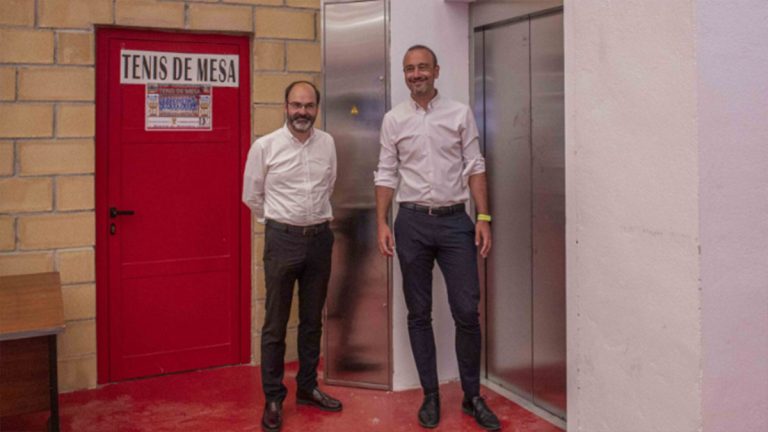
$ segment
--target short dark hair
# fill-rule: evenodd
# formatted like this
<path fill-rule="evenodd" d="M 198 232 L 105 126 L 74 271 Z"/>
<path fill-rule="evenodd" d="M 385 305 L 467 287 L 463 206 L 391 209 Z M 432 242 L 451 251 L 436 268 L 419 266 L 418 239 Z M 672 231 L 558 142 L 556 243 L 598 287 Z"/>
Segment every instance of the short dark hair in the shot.
<path fill-rule="evenodd" d="M 319 106 L 320 100 L 320 93 L 317 87 L 311 82 L 304 80 L 299 80 L 293 82 L 286 87 L 285 92 L 285 102 L 288 103 L 289 94 L 294 87 L 299 84 L 306 84 L 312 87 L 315 93 L 316 98 L 316 102 Z"/>
<path fill-rule="evenodd" d="M 434 64 L 434 66 L 437 66 L 438 64 L 437 56 L 433 50 L 427 46 L 419 44 L 411 46 L 407 49 L 406 54 L 406 55 L 410 52 L 416 50 L 425 50 L 429 52 L 433 58 Z"/>

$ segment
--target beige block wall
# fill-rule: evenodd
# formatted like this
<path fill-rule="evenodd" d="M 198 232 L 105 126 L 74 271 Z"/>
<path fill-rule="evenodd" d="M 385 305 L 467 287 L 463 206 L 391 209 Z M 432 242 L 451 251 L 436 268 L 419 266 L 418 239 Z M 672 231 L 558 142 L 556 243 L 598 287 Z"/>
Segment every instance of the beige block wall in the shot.
<path fill-rule="evenodd" d="M 15 91 L 16 73 L 15 68 L 8 67 L 0 68 L 0 101 L 6 101 L 15 99 Z"/>
<path fill-rule="evenodd" d="M 56 187 L 56 208 L 63 211 L 76 210 L 90 210 L 94 208 L 94 176 L 62 176 L 57 178 Z"/>
<path fill-rule="evenodd" d="M 8 28 L 0 29 L 0 61 L 7 63 L 19 63 L 48 64 L 53 62 L 54 33 L 50 31 L 26 29 Z"/>
<path fill-rule="evenodd" d="M 295 70 L 313 72 L 320 72 L 321 68 L 321 45 L 318 43 L 287 43 L 287 65 L 291 70 Z"/>
<path fill-rule="evenodd" d="M 58 64 L 87 65 L 93 65 L 95 56 L 94 43 L 94 34 L 90 32 L 59 32 L 57 36 L 56 58 Z"/>
<path fill-rule="evenodd" d="M 33 252 L 29 253 L 23 252 L 12 252 L 0 254 L 0 276 L 49 272 L 54 271 L 54 257 L 52 251 L 43 251 L 41 252 Z"/>
<path fill-rule="evenodd" d="M 0 176 L 8 176 L 13 175 L 14 171 L 14 143 L 11 141 L 0 141 Z"/>
<path fill-rule="evenodd" d="M 184 13 L 185 6 L 182 2 L 174 3 L 170 2 L 160 3 L 154 0 L 116 0 L 115 7 L 116 24 L 126 26 L 140 25 L 146 27 L 173 28 L 184 28 Z"/>
<path fill-rule="evenodd" d="M 17 212 L 25 212 L 48 211 L 52 209 L 52 182 L 50 178 L 11 178 L 0 179 L 0 212 L 8 213 Z"/>
<path fill-rule="evenodd" d="M 95 284 L 84 284 L 82 285 L 75 285 L 65 286 L 62 290 L 63 309 L 65 320 L 87 320 L 95 318 Z"/>
<path fill-rule="evenodd" d="M 93 282 L 95 279 L 95 256 L 93 248 L 84 248 L 82 249 L 62 249 L 57 252 L 57 266 L 62 284 Z"/>
<path fill-rule="evenodd" d="M 5 25 L 30 26 L 34 24 L 35 14 L 35 0 L 3 0 L 3 12 L 0 16 L 0 25 Z"/>
<path fill-rule="evenodd" d="M 95 132 L 95 105 L 90 103 L 84 104 L 71 104 L 67 103 L 58 105 L 56 111 L 56 136 L 61 138 L 70 137 L 93 137 Z"/>
<path fill-rule="evenodd" d="M 51 137 L 53 132 L 53 105 L 41 103 L 0 103 L 0 138 L 20 138 L 43 137 Z"/>
<path fill-rule="evenodd" d="M 0 13 L 0 275 L 58 271 L 62 280 L 67 330 L 59 339 L 59 384 L 62 391 L 95 387 L 97 380 L 95 297 L 95 216 L 94 212 L 95 106 L 95 26 L 99 24 L 183 31 L 235 32 L 249 35 L 252 45 L 252 134 L 254 139 L 283 125 L 283 89 L 291 80 L 302 79 L 320 83 L 319 0 L 4 0 L 4 12 Z M 263 225 L 253 224 L 252 347 L 254 361 L 258 364 L 264 294 L 263 267 Z M 294 311 L 289 326 L 287 361 L 296 358 L 296 319 Z"/>
<path fill-rule="evenodd" d="M 8 216 L 0 216 L 0 251 L 7 251 L 15 249 L 15 218 Z"/>
<path fill-rule="evenodd" d="M 44 67 L 19 68 L 18 85 L 19 100 L 42 101 L 90 101 L 94 100 L 95 88 L 95 79 L 92 67 L 57 67 L 48 66 Z"/>

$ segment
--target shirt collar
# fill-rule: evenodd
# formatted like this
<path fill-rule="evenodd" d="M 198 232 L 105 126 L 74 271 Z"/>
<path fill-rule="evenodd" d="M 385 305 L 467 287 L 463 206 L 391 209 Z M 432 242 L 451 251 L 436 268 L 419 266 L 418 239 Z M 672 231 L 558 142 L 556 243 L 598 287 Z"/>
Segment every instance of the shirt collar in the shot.
<path fill-rule="evenodd" d="M 434 109 L 435 105 L 440 103 L 441 97 L 441 96 L 438 90 L 436 88 L 436 93 L 434 97 L 429 101 L 428 106 L 428 110 L 430 111 Z M 412 107 L 415 111 L 422 110 L 422 108 L 411 96 L 410 99 L 410 103 Z"/>
<path fill-rule="evenodd" d="M 311 142 L 314 138 L 316 134 L 315 135 L 315 130 L 314 125 L 310 130 L 310 136 L 304 144 L 296 138 L 292 133 L 288 127 L 287 122 L 286 121 L 281 129 L 283 134 L 288 138 L 294 142 L 300 145 L 307 144 Z"/>

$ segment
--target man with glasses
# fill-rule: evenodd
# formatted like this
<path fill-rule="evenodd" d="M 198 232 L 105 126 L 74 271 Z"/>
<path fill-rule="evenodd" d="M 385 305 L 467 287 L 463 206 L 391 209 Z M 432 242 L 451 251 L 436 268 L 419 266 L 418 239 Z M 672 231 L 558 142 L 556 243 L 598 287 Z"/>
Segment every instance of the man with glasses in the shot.
<path fill-rule="evenodd" d="M 415 45 L 407 50 L 403 62 L 405 81 L 411 92 L 411 99 L 396 106 L 385 115 L 380 134 L 381 147 L 378 168 L 375 174 L 378 242 L 379 251 L 386 256 L 392 256 L 396 248 L 403 278 L 403 289 L 408 312 L 408 328 L 411 346 L 424 394 L 423 402 L 418 412 L 418 421 L 422 427 L 435 428 L 440 421 L 440 403 L 434 335 L 431 322 L 432 296 L 432 269 L 436 260 L 445 278 L 450 309 L 455 323 L 455 344 L 463 393 L 462 411 L 473 416 L 479 425 L 488 430 L 500 430 L 500 422 L 480 395 L 481 336 L 478 310 L 480 295 L 477 262 L 477 250 L 484 259 L 492 247 L 484 159 L 479 149 L 478 131 L 469 106 L 444 98 L 433 85 L 440 71 L 435 53 L 424 45 Z M 387 215 L 396 188 L 399 211 L 394 226 L 396 244 L 387 222 Z M 466 212 L 465 204 L 472 194 L 477 211 L 477 222 L 473 224 Z"/>
<path fill-rule="evenodd" d="M 312 127 L 319 111 L 320 94 L 316 87 L 308 81 L 296 81 L 285 89 L 286 122 L 283 127 L 255 141 L 249 152 L 244 175 L 243 200 L 261 223 L 265 223 L 264 263 L 266 292 L 265 315 L 261 339 L 261 363 L 262 383 L 266 401 L 262 419 L 262 428 L 270 432 L 278 431 L 282 424 L 282 403 L 288 391 L 283 383 L 286 328 L 291 309 L 294 286 L 298 280 L 299 314 L 298 344 L 299 364 L 296 403 L 330 411 L 341 411 L 342 404 L 318 388 L 316 368 L 319 360 L 323 310 L 331 269 L 331 257 L 334 238 L 328 224 L 332 217 L 330 201 L 336 177 L 336 157 L 334 140 L 330 135 Z"/>

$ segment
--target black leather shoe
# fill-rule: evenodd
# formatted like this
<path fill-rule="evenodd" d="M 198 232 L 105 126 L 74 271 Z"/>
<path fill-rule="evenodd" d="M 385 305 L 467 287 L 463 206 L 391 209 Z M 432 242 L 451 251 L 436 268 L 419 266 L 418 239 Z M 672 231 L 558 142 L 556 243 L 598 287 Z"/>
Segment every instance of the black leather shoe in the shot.
<path fill-rule="evenodd" d="M 462 402 L 462 411 L 465 413 L 473 416 L 478 424 L 486 430 L 495 431 L 502 429 L 500 423 L 496 416 L 486 404 L 483 398 L 479 396 L 475 396 L 470 399 L 465 396 Z"/>
<path fill-rule="evenodd" d="M 431 393 L 424 396 L 423 402 L 419 410 L 418 415 L 419 424 L 423 427 L 428 428 L 436 428 L 440 420 L 440 404 L 439 393 Z"/>
<path fill-rule="evenodd" d="M 282 414 L 281 416 L 282 405 L 280 401 L 268 401 L 265 406 L 261 423 L 262 429 L 268 432 L 276 432 L 280 430 L 282 423 Z"/>
<path fill-rule="evenodd" d="M 297 404 L 308 405 L 327 411 L 342 411 L 342 403 L 338 400 L 321 391 L 317 387 L 307 393 L 307 391 L 297 390 Z"/>

